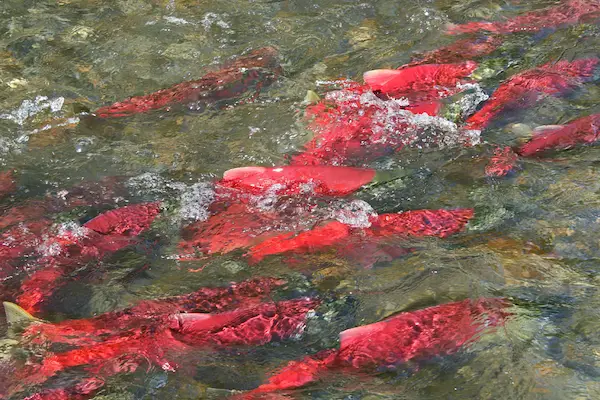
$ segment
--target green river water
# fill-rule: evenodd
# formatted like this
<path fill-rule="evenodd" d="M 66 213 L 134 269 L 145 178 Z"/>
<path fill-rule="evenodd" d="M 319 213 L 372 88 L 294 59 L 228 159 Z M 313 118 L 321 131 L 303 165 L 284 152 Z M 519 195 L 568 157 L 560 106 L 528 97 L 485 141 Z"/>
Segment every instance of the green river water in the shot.
<path fill-rule="evenodd" d="M 2 209 L 113 175 L 128 178 L 128 193 L 114 200 L 115 207 L 142 201 L 163 200 L 165 213 L 143 236 L 145 242 L 119 251 L 97 263 L 83 266 L 77 278 L 55 293 L 43 318 L 52 321 L 89 317 L 146 299 L 189 293 L 203 286 L 220 286 L 258 276 L 284 277 L 289 283 L 284 292 L 316 294 L 326 300 L 319 317 L 309 320 L 302 338 L 253 348 L 195 352 L 178 361 L 183 367 L 173 374 L 151 366 L 109 377 L 93 399 L 216 399 L 260 385 L 270 372 L 289 361 L 337 345 L 337 334 L 347 328 L 372 323 L 397 313 L 469 298 L 506 296 L 513 304 L 507 324 L 454 354 L 402 366 L 392 373 L 335 374 L 314 384 L 285 394 L 290 399 L 393 399 L 600 399 L 600 146 L 587 146 L 522 161 L 517 172 L 505 178 L 485 178 L 484 168 L 496 144 L 513 145 L 526 139 L 536 126 L 560 124 L 600 111 L 600 87 L 593 81 L 564 97 L 550 97 L 528 108 L 503 114 L 482 133 L 482 143 L 472 147 L 452 146 L 442 149 L 407 149 L 369 164 L 381 173 L 396 177 L 391 183 L 363 188 L 351 198 L 367 202 L 379 213 L 430 208 L 472 207 L 476 214 L 463 233 L 444 239 L 410 239 L 396 245 L 416 251 L 365 268 L 330 252 L 314 253 L 301 265 L 291 265 L 279 256 L 249 266 L 240 251 L 184 263 L 174 259 L 181 226 L 195 218 L 211 196 L 202 183 L 217 179 L 228 169 L 250 165 L 281 166 L 312 137 L 302 116 L 307 89 L 322 95 L 328 90 L 319 83 L 342 77 L 359 81 L 366 70 L 397 67 L 419 54 L 451 43 L 457 38 L 444 33 L 449 24 L 508 18 L 560 2 L 544 0 L 287 1 L 248 0 L 0 0 L 0 164 L 16 176 L 16 190 L 2 200 Z M 149 112 L 125 118 L 96 120 L 40 129 L 134 95 L 144 95 L 198 77 L 232 57 L 266 45 L 277 48 L 284 73 L 253 101 L 226 107 Z M 585 21 L 551 30 L 508 34 L 498 50 L 480 59 L 479 84 L 488 95 L 507 77 L 547 62 L 597 56 L 600 48 L 600 24 Z M 58 223 L 86 220 L 107 208 L 81 207 L 48 216 Z M 79 371 L 75 370 L 58 379 L 76 381 Z"/>

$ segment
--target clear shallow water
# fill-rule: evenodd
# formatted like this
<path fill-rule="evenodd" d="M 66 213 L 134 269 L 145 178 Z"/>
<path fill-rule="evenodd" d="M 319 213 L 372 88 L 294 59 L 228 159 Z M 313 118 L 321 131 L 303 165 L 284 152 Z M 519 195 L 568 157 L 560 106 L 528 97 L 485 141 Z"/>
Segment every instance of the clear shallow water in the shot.
<path fill-rule="evenodd" d="M 317 83 L 342 77 L 360 81 L 365 70 L 405 65 L 412 56 L 453 42 L 456 38 L 443 34 L 448 24 L 479 20 L 498 20 L 555 4 L 549 1 L 303 2 L 102 1 L 3 1 L 0 7 L 0 159 L 4 170 L 14 170 L 18 187 L 1 201 L 3 210 L 48 193 L 58 197 L 82 182 L 96 182 L 111 176 L 123 177 L 125 189 L 77 208 L 45 215 L 57 222 L 84 222 L 103 211 L 130 203 L 163 200 L 166 209 L 139 243 L 78 269 L 70 282 L 52 295 L 42 317 L 51 321 L 85 318 L 152 298 L 189 293 L 203 286 L 220 286 L 257 276 L 285 277 L 289 286 L 276 296 L 317 295 L 325 302 L 299 339 L 252 348 L 191 352 L 178 360 L 182 368 L 173 374 L 152 366 L 110 377 L 96 398 L 222 398 L 234 390 L 249 390 L 262 383 L 270 372 L 289 361 L 337 345 L 337 334 L 344 329 L 375 322 L 396 313 L 469 298 L 500 296 L 511 298 L 515 315 L 504 326 L 456 354 L 401 366 L 397 371 L 381 374 L 337 375 L 288 394 L 291 398 L 352 399 L 406 398 L 589 399 L 600 398 L 597 273 L 599 249 L 598 147 L 590 146 L 554 154 L 550 160 L 525 159 L 517 173 L 505 179 L 485 178 L 484 168 L 496 144 L 513 145 L 526 136 L 514 123 L 535 126 L 566 123 L 580 116 L 600 112 L 597 79 L 564 97 L 550 97 L 528 108 L 500 115 L 482 134 L 483 144 L 472 147 L 452 146 L 442 149 L 406 149 L 369 165 L 398 178 L 391 183 L 364 188 L 352 197 L 367 202 L 379 213 L 428 208 L 474 207 L 475 217 L 464 233 L 445 239 L 401 240 L 392 246 L 417 250 L 366 268 L 363 260 L 324 251 L 292 265 L 282 257 L 271 257 L 251 266 L 239 251 L 201 261 L 180 262 L 175 259 L 182 226 L 201 216 L 212 197 L 210 182 L 230 168 L 252 165 L 281 165 L 312 136 L 302 118 L 306 90 L 328 91 Z M 284 74 L 254 101 L 223 109 L 158 111 L 125 118 L 74 122 L 81 112 L 200 77 L 209 68 L 245 51 L 269 45 L 278 48 Z M 488 95 L 507 77 L 547 62 L 597 56 L 600 43 L 599 24 L 586 22 L 535 33 L 510 33 L 498 50 L 478 60 L 481 86 Z M 59 376 L 50 386 L 77 380 L 84 372 L 77 370 Z M 290 204 L 284 226 L 311 222 L 299 221 Z M 45 125 L 66 125 L 44 130 Z"/>

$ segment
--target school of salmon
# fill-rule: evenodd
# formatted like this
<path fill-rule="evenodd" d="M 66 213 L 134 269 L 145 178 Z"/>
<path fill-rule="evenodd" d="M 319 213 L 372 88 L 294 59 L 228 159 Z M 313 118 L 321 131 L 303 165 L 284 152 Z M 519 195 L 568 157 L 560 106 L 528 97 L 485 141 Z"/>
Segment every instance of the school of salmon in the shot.
<path fill-rule="evenodd" d="M 316 252 L 332 251 L 368 268 L 381 258 L 393 259 L 416 249 L 401 247 L 402 239 L 433 237 L 442 239 L 461 233 L 474 216 L 473 208 L 422 209 L 380 214 L 363 203 L 357 219 L 340 212 L 339 204 L 352 204 L 352 195 L 379 180 L 377 171 L 366 166 L 372 161 L 418 145 L 442 149 L 450 143 L 471 147 L 477 145 L 497 116 L 535 103 L 547 97 L 565 95 L 598 78 L 599 58 L 557 60 L 511 76 L 499 85 L 486 101 L 455 127 L 441 118 L 442 100 L 476 83 L 477 59 L 495 51 L 507 36 L 519 31 L 533 34 L 600 18 L 600 3 L 593 0 L 571 0 L 501 22 L 476 22 L 448 27 L 448 35 L 467 35 L 449 46 L 426 53 L 395 69 L 374 70 L 364 73 L 363 82 L 340 80 L 322 98 L 311 92 L 304 116 L 308 129 L 315 133 L 302 152 L 289 156 L 286 166 L 249 166 L 226 171 L 221 179 L 210 184 L 214 191 L 203 218 L 183 227 L 173 257 L 184 263 L 238 251 L 250 266 L 274 256 L 292 265 Z M 41 319 L 53 294 L 76 277 L 76 271 L 125 247 L 143 245 L 141 237 L 164 212 L 161 202 L 133 204 L 102 213 L 82 224 L 55 224 L 50 216 L 83 205 L 110 206 L 110 199 L 127 191 L 126 177 L 114 177 L 69 188 L 67 195 L 29 200 L 5 211 L 0 217 L 0 291 L 10 327 L 22 348 L 29 349 L 25 358 L 12 362 L 2 398 L 37 400 L 82 399 L 94 397 L 112 375 L 131 373 L 147 363 L 174 373 L 181 368 L 182 356 L 193 349 L 211 351 L 289 341 L 302 335 L 306 323 L 330 297 L 322 294 L 273 300 L 272 294 L 286 287 L 285 279 L 262 277 L 234 283 L 226 287 L 204 287 L 185 295 L 148 300 L 95 317 L 54 322 Z M 506 298 L 475 298 L 399 313 L 376 322 L 339 332 L 339 345 L 285 364 L 253 390 L 234 395 L 243 399 L 277 398 L 335 373 L 354 374 L 392 369 L 403 363 L 453 354 L 506 323 L 511 315 L 511 303 Z M 249 52 L 198 79 L 98 108 L 84 118 L 99 119 L 124 118 L 136 114 L 235 100 L 245 93 L 262 91 L 284 74 L 275 48 L 267 47 Z M 600 137 L 600 114 L 585 115 L 565 125 L 542 127 L 527 141 L 511 147 L 498 146 L 485 171 L 491 180 L 517 173 L 521 160 L 596 142 Z M 17 177 L 10 170 L 0 173 L 0 193 L 4 198 L 16 190 Z M 83 370 L 86 377 L 77 381 L 56 379 L 74 369 Z M 438 128 L 434 134 L 423 128 L 423 120 Z M 270 207 L 279 201 L 290 207 Z"/>

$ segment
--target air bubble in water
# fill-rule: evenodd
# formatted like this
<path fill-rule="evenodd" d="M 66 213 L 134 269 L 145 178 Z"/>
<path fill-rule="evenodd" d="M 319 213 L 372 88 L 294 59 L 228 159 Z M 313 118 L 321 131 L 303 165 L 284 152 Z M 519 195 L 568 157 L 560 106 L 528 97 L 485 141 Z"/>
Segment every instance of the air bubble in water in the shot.
<path fill-rule="evenodd" d="M 94 138 L 89 138 L 83 137 L 85 138 L 78 138 L 75 143 L 75 150 L 77 153 L 81 153 L 85 152 L 92 146 L 94 142 Z"/>

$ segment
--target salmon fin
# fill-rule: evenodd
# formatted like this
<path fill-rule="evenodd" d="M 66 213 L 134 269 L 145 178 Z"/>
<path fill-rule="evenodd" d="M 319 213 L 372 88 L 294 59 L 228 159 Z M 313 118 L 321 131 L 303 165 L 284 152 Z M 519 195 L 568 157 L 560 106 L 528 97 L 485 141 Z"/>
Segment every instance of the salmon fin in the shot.
<path fill-rule="evenodd" d="M 24 309 L 16 304 L 9 302 L 4 301 L 3 304 L 5 312 L 7 324 L 10 326 L 24 326 L 28 325 L 32 323 L 38 323 L 45 322 L 37 318 L 32 315 Z"/>
<path fill-rule="evenodd" d="M 315 104 L 319 102 L 321 100 L 318 94 L 315 92 L 311 90 L 307 90 L 306 96 L 305 97 L 304 102 L 308 104 Z"/>

